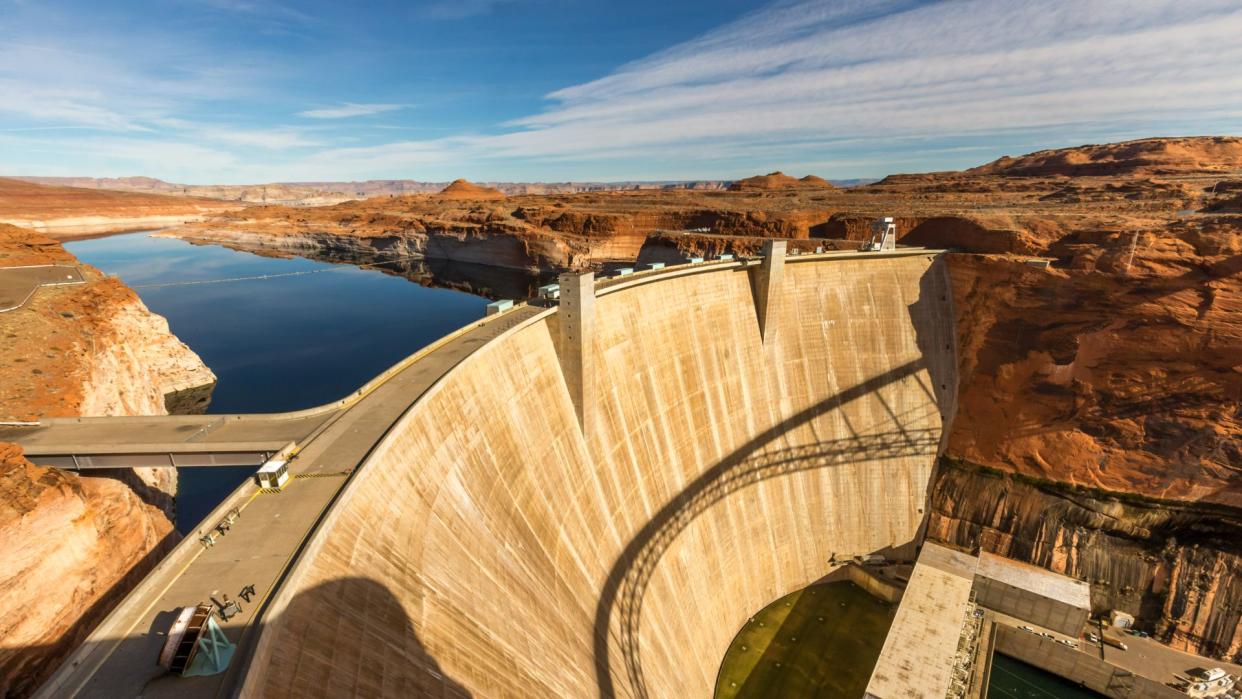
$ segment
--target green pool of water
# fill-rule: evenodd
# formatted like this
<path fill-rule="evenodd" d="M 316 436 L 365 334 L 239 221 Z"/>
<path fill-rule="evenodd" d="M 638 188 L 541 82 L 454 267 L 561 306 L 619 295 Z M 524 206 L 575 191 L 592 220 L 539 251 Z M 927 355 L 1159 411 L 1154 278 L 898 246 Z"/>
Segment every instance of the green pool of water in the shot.
<path fill-rule="evenodd" d="M 1007 656 L 997 654 L 993 656 L 991 676 L 987 695 L 988 699 L 1046 699 L 1054 697 L 1058 699 L 1099 699 L 1103 696 L 1093 691 L 1079 687 L 1077 684 Z"/>
<path fill-rule="evenodd" d="M 735 637 L 726 654 L 718 676 L 715 695 L 716 699 L 783 698 L 856 698 L 862 696 L 892 620 L 896 607 L 875 598 L 851 582 L 836 582 L 812 586 L 783 597 L 754 615 Z"/>

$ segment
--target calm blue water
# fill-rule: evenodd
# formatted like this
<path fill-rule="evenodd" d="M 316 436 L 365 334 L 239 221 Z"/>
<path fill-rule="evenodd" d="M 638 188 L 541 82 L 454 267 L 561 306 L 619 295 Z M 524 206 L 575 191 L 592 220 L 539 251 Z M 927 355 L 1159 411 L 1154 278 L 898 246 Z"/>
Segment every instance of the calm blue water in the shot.
<path fill-rule="evenodd" d="M 376 270 L 306 260 L 263 257 L 216 246 L 197 246 L 178 240 L 135 233 L 66 243 L 65 247 L 83 261 L 120 278 L 138 292 L 148 307 L 168 319 L 171 330 L 197 353 L 219 378 L 208 413 L 278 412 L 307 408 L 341 398 L 398 360 L 459 327 L 483 316 L 487 299 L 460 291 L 430 287 Z M 249 469 L 181 469 L 176 526 L 184 532 L 191 529 L 253 470 Z M 313 274 L 269 279 L 168 287 L 145 285 L 309 271 Z"/>

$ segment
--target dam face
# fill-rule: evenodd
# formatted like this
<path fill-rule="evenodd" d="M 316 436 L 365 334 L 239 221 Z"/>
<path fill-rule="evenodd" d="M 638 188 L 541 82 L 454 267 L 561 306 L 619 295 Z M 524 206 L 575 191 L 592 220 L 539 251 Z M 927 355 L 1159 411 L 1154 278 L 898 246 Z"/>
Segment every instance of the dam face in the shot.
<path fill-rule="evenodd" d="M 485 345 L 440 381 L 395 425 L 345 489 L 274 599 L 243 686 L 246 696 L 338 696 L 709 697 L 725 650 L 750 613 L 832 571 L 836 558 L 911 547 L 923 521 L 928 486 L 956 389 L 953 318 L 943 260 L 929 254 L 788 260 L 772 294 L 762 337 L 756 308 L 756 269 L 718 268 L 602 291 L 594 300 L 594 320 L 582 346 L 586 405 L 582 425 L 564 376 L 560 313 L 549 312 Z"/>

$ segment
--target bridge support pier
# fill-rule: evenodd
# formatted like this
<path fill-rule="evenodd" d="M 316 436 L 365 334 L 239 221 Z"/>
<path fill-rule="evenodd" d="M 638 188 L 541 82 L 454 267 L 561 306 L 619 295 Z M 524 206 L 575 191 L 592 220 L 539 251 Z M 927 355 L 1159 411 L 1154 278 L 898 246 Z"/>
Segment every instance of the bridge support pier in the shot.
<path fill-rule="evenodd" d="M 586 433 L 594 406 L 594 368 L 589 344 L 593 335 L 595 293 L 593 273 L 568 272 L 559 275 L 560 294 L 559 323 L 560 332 L 559 343 L 560 361 L 563 375 L 574 405 L 580 428 Z"/>
<path fill-rule="evenodd" d="M 786 250 L 786 241 L 769 239 L 764 242 L 762 249 L 763 259 L 753 278 L 753 292 L 761 337 L 761 341 L 766 344 L 768 337 L 768 321 L 774 312 L 780 296 Z"/>

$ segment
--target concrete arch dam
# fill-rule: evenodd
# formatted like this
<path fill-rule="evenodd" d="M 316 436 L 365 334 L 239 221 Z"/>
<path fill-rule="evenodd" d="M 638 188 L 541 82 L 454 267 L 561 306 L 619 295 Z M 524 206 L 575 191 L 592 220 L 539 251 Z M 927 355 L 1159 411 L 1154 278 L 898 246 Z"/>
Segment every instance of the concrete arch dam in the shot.
<path fill-rule="evenodd" d="M 931 473 L 954 402 L 956 375 L 951 297 L 943 259 L 933 253 L 900 251 L 896 254 L 792 257 L 783 265 L 713 265 L 659 273 L 592 289 L 564 283 L 560 310 L 533 315 L 461 360 L 392 425 L 330 509 L 273 598 L 244 679 L 243 696 L 347 696 L 709 697 L 726 647 L 751 612 L 831 572 L 830 559 L 913 546 L 919 535 Z"/>

